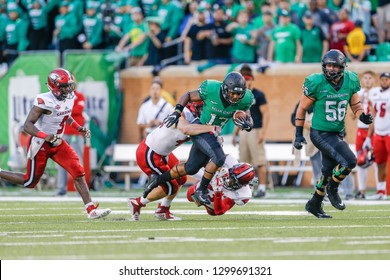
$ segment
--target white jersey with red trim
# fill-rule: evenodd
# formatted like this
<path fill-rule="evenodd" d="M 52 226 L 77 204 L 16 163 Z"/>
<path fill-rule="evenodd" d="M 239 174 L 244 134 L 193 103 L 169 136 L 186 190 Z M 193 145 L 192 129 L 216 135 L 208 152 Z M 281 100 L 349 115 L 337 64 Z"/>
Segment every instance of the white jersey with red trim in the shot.
<path fill-rule="evenodd" d="M 236 205 L 241 206 L 245 205 L 248 201 L 248 200 L 252 198 L 252 191 L 249 185 L 242 186 L 239 190 L 229 190 L 224 187 L 223 183 L 223 179 L 222 177 L 229 173 L 225 171 L 228 169 L 239 163 L 237 160 L 230 155 L 226 155 L 226 159 L 224 164 L 219 171 L 217 171 L 210 183 L 208 187 L 208 195 L 211 202 L 207 207 L 214 210 L 214 190 L 218 190 L 222 192 L 222 199 L 227 198 L 225 197 L 232 199 Z M 200 184 L 198 181 L 197 188 Z"/>
<path fill-rule="evenodd" d="M 376 87 L 370 94 L 369 98 L 375 112 L 374 126 L 374 130 L 375 134 L 377 134 L 381 136 L 390 135 L 390 88 L 383 91 L 380 87 Z"/>
<path fill-rule="evenodd" d="M 74 99 L 66 99 L 62 101 L 58 100 L 51 92 L 47 92 L 39 95 L 34 99 L 33 105 L 43 109 L 51 112 L 51 114 L 42 114 L 41 116 L 35 125 L 41 131 L 47 134 L 55 134 L 59 137 L 62 137 L 64 130 L 66 120 L 71 116 L 73 105 L 74 107 Z"/>
<path fill-rule="evenodd" d="M 369 109 L 369 98 L 371 91 L 372 93 L 373 88 L 372 88 L 368 90 L 363 88 L 357 92 L 358 95 L 362 106 L 365 114 L 368 114 L 370 110 Z M 358 120 L 357 127 L 359 128 L 368 129 L 369 125 L 366 124 Z"/>
<path fill-rule="evenodd" d="M 146 145 L 159 155 L 166 156 L 174 150 L 180 145 L 185 142 L 190 141 L 189 136 L 186 135 L 174 126 L 167 128 L 163 122 L 161 125 L 155 129 L 147 136 L 145 141 Z M 184 108 L 182 115 L 188 122 L 192 123 L 196 118 L 187 108 Z"/>

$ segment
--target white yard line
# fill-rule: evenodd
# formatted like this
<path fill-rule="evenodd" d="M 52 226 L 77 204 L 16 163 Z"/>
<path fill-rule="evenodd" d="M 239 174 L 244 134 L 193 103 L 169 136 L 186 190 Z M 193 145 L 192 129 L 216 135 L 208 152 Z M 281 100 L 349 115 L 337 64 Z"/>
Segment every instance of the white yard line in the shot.
<path fill-rule="evenodd" d="M 44 256 L 44 259 L 77 259 L 81 260 L 85 259 L 89 260 L 92 256 L 95 259 L 124 259 L 131 260 L 154 259 L 201 259 L 224 258 L 231 258 L 238 259 L 246 257 L 253 258 L 261 258 L 270 259 L 270 257 L 286 257 L 291 256 L 297 259 L 302 258 L 319 256 L 350 255 L 358 256 L 371 255 L 390 255 L 390 250 L 385 249 L 383 250 L 357 250 L 317 251 L 279 251 L 262 253 L 261 251 L 257 252 L 251 252 L 241 251 L 214 253 L 211 252 L 207 253 L 196 252 L 186 253 L 152 254 L 138 254 L 134 253 L 124 254 L 117 254 L 113 255 L 107 254 L 101 255 L 97 254 L 87 255 L 66 255 Z M 42 259 L 42 256 L 30 256 L 23 258 L 26 259 Z"/>

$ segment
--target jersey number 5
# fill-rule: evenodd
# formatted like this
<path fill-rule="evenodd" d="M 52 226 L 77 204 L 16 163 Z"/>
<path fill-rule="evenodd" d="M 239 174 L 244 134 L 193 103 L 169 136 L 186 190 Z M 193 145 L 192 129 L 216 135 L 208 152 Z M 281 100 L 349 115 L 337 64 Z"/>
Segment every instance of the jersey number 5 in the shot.
<path fill-rule="evenodd" d="M 326 120 L 334 122 L 335 121 L 343 121 L 345 117 L 346 113 L 347 100 L 343 100 L 338 103 L 336 102 L 338 101 L 326 101 L 325 106 L 326 106 L 325 110 L 326 114 Z"/>
<path fill-rule="evenodd" d="M 69 117 L 70 116 L 65 116 L 59 126 L 60 126 L 60 129 L 57 130 L 57 135 L 63 134 L 62 133 L 64 129 L 65 123 Z"/>

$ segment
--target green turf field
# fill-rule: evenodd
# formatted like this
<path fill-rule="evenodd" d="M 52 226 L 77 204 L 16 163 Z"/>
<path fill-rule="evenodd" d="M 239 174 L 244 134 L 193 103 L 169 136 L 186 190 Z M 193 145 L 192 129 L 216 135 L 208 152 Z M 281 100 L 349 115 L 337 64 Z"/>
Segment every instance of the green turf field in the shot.
<path fill-rule="evenodd" d="M 333 219 L 318 219 L 304 211 L 304 204 L 310 196 L 310 190 L 299 190 L 295 188 L 290 191 L 276 191 L 263 199 L 252 200 L 249 204 L 243 207 L 236 206 L 227 214 L 217 217 L 212 217 L 206 214 L 205 210 L 185 201 L 183 194 L 173 205 L 171 209 L 174 214 L 181 217 L 182 221 L 158 221 L 152 216 L 157 203 L 150 203 L 141 214 L 141 221 L 137 222 L 131 221 L 126 202 L 127 195 L 122 192 L 92 193 L 102 206 L 111 208 L 113 212 L 103 220 L 87 220 L 81 201 L 77 195 L 73 194 L 65 198 L 57 198 L 34 191 L 26 190 L 21 193 L 13 192 L 1 192 L 0 203 L 0 253 L 1 259 L 134 259 L 138 260 L 159 259 L 177 259 L 181 260 L 216 259 L 323 260 L 343 259 L 350 260 L 390 260 L 390 200 L 382 201 L 345 201 L 347 209 L 342 212 L 335 209 L 326 201 L 324 210 L 333 216 Z"/>

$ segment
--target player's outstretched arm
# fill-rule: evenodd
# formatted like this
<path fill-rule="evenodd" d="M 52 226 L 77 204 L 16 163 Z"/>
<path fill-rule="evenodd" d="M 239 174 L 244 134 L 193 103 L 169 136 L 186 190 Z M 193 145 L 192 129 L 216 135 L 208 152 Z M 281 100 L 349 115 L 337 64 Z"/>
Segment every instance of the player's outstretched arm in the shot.
<path fill-rule="evenodd" d="M 210 125 L 192 124 L 190 124 L 187 120 L 180 116 L 177 128 L 178 129 L 183 133 L 186 135 L 191 135 L 189 136 L 197 135 L 202 133 L 206 133 L 210 132 L 217 136 L 221 133 L 221 127 L 217 126 Z"/>
<path fill-rule="evenodd" d="M 233 199 L 227 197 L 223 199 L 222 194 L 222 192 L 217 191 L 215 192 L 214 193 L 214 211 L 215 215 L 222 215 L 232 208 L 235 204 L 234 200 L 231 200 Z"/>

